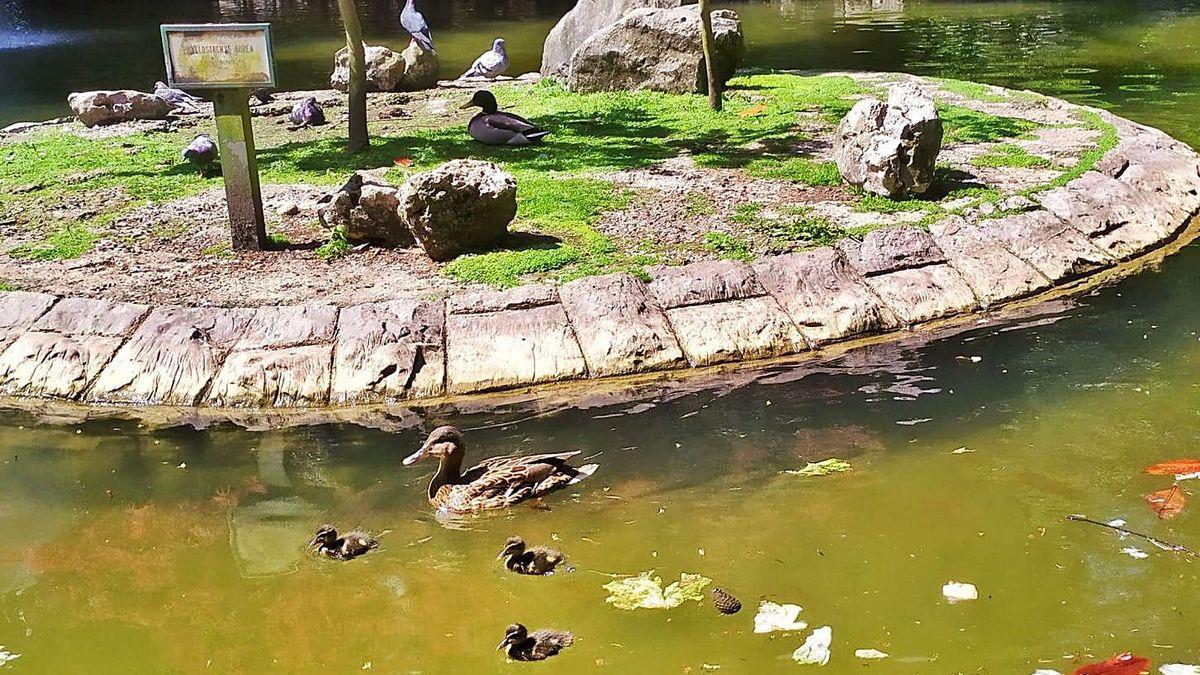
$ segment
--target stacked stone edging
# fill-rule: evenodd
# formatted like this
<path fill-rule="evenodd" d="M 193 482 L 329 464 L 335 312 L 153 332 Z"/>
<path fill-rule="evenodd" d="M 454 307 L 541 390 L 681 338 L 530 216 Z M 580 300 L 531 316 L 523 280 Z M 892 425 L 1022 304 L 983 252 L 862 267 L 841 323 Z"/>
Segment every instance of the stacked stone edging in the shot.
<path fill-rule="evenodd" d="M 399 300 L 341 308 L 320 304 L 251 308 L 163 307 L 20 291 L 0 293 L 0 393 L 12 396 L 62 399 L 87 403 L 227 408 L 300 408 L 383 403 L 516 388 L 558 381 L 614 376 L 798 354 L 828 343 L 891 331 L 1016 300 L 1113 267 L 1172 241 L 1200 209 L 1200 155 L 1162 132 L 1094 110 L 1117 128 L 1119 143 L 1090 171 L 1061 187 L 1034 194 L 1035 209 L 972 223 L 952 215 L 924 230 L 913 226 L 889 227 L 831 247 L 764 258 L 749 264 L 726 260 L 652 269 L 648 282 L 626 274 L 585 278 L 561 286 L 535 285 L 504 291 L 466 293 L 441 301 Z"/>

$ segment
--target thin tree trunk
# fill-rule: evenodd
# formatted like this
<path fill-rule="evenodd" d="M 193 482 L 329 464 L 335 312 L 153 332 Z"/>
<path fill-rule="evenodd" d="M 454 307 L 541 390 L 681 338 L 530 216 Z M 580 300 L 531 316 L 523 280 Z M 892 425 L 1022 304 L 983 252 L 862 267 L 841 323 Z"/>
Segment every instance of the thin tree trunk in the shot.
<path fill-rule="evenodd" d="M 721 84 L 718 78 L 715 60 L 715 49 L 711 15 L 710 0 L 699 0 L 699 5 L 701 16 L 702 47 L 706 70 L 708 94 L 710 105 L 713 110 L 722 110 L 722 99 Z"/>
<path fill-rule="evenodd" d="M 350 76 L 348 85 L 349 117 L 348 152 L 357 153 L 369 147 L 370 142 L 367 120 L 366 77 L 366 59 L 361 26 L 355 0 L 338 0 L 339 8 L 345 30 L 349 54 Z"/>

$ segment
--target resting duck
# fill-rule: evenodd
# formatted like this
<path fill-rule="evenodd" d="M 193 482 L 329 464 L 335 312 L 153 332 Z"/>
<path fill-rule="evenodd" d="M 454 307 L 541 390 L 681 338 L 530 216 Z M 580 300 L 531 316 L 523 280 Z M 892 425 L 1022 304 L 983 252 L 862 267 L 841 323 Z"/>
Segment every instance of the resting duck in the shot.
<path fill-rule="evenodd" d="M 499 111 L 497 100 L 491 92 L 486 90 L 480 90 L 475 92 L 471 100 L 462 106 L 463 109 L 474 107 L 482 108 L 482 112 L 475 115 L 468 124 L 468 131 L 475 140 L 488 145 L 527 145 L 539 142 L 550 133 L 519 116 L 511 113 Z"/>
<path fill-rule="evenodd" d="M 439 458 L 439 468 L 428 486 L 428 500 L 438 511 L 452 513 L 467 513 L 490 509 L 505 508 L 579 482 L 594 473 L 599 464 L 592 464 L 576 467 L 567 464 L 567 460 L 577 455 L 579 451 L 539 455 L 490 458 L 465 471 L 461 469 L 466 446 L 461 431 L 452 426 L 442 426 L 433 431 L 420 449 L 402 461 L 407 467 L 429 456 Z"/>
<path fill-rule="evenodd" d="M 543 547 L 533 547 L 527 548 L 523 538 L 516 536 L 508 538 L 505 548 L 499 554 L 498 559 L 504 559 L 506 568 L 516 573 L 530 575 L 552 575 L 557 566 L 565 560 L 564 556 L 558 551 Z M 564 565 L 564 569 L 568 572 L 572 569 L 569 565 Z"/>
<path fill-rule="evenodd" d="M 572 632 L 549 629 L 540 629 L 531 634 L 524 625 L 517 623 L 509 626 L 506 630 L 504 638 L 498 646 L 496 650 L 505 650 L 509 658 L 518 661 L 542 661 L 573 645 L 574 637 Z"/>
<path fill-rule="evenodd" d="M 360 531 L 352 531 L 340 536 L 334 526 L 330 524 L 324 524 L 318 529 L 314 538 L 309 542 L 308 547 L 316 552 L 337 560 L 350 560 L 365 554 L 379 545 L 377 540 Z"/>

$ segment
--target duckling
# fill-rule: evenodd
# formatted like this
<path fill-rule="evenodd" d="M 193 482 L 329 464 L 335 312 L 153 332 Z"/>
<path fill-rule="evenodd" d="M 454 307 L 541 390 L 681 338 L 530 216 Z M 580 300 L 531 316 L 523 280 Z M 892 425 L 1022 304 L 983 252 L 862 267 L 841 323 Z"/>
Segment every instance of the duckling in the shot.
<path fill-rule="evenodd" d="M 511 536 L 506 542 L 506 546 L 499 555 L 497 559 L 504 559 L 507 569 L 520 574 L 544 576 L 553 574 L 557 566 L 565 561 L 565 557 L 558 551 L 543 547 L 535 547 L 527 548 L 523 539 L 518 536 Z M 563 569 L 568 572 L 574 569 L 568 565 L 563 563 Z"/>
<path fill-rule="evenodd" d="M 507 628 L 504 638 L 498 646 L 496 650 L 505 650 L 509 658 L 518 661 L 541 661 L 555 655 L 573 644 L 574 636 L 572 632 L 549 629 L 540 629 L 531 634 L 523 624 L 515 623 Z"/>
<path fill-rule="evenodd" d="M 462 106 L 463 109 L 474 107 L 482 108 L 481 112 L 475 115 L 468 124 L 468 131 L 475 140 L 488 145 L 527 145 L 539 142 L 550 133 L 516 114 L 500 111 L 494 94 L 486 90 L 478 90 L 470 101 Z"/>
<path fill-rule="evenodd" d="M 318 528 L 316 535 L 308 544 L 308 548 L 333 559 L 342 560 L 350 560 L 365 554 L 379 545 L 378 541 L 365 533 L 357 530 L 346 533 L 340 536 L 334 526 L 330 524 L 326 524 Z"/>

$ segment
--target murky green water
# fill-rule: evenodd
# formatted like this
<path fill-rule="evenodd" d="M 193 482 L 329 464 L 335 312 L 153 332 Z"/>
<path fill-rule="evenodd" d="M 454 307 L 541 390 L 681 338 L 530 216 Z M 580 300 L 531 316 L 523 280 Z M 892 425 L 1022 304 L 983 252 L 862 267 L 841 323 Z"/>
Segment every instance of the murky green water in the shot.
<path fill-rule="evenodd" d="M 1129 527 L 1200 549 L 1200 507 L 1191 506 L 1172 522 L 1157 521 L 1142 496 L 1171 482 L 1140 474 L 1148 463 L 1200 454 L 1200 247 L 1193 246 L 1156 269 L 1023 320 L 981 327 L 931 343 L 883 346 L 853 353 L 819 371 L 779 368 L 749 374 L 743 385 L 588 410 L 514 410 L 485 415 L 441 411 L 425 428 L 447 421 L 469 429 L 470 459 L 517 450 L 581 449 L 603 466 L 577 493 L 550 497 L 551 511 L 524 508 L 448 530 L 434 519 L 422 496 L 432 466 L 401 468 L 400 459 L 420 443 L 422 431 L 390 433 L 340 425 L 255 434 L 231 428 L 148 430 L 128 422 L 52 428 L 9 414 L 0 433 L 0 645 L 22 656 L 7 667 L 30 673 L 351 672 L 515 672 L 539 666 L 508 664 L 493 648 L 510 621 L 572 629 L 579 642 L 554 662 L 553 672 L 700 673 L 706 663 L 732 673 L 789 672 L 803 634 L 754 635 L 752 617 L 759 598 L 799 604 L 809 624 L 833 626 L 833 659 L 822 673 L 863 672 L 853 650 L 874 647 L 893 656 L 868 667 L 878 673 L 1029 673 L 1038 667 L 1070 672 L 1079 662 L 1129 649 L 1164 662 L 1200 663 L 1200 566 L 1062 517 L 1070 513 L 1129 520 Z M 845 17 L 834 4 L 798 2 L 745 7 L 753 61 L 770 66 L 887 67 L 1022 85 L 1097 103 L 1199 142 L 1200 5 L 1193 3 L 911 3 L 904 13 Z M 732 618 L 695 603 L 674 610 L 623 612 L 604 605 L 606 575 L 651 569 L 666 577 L 698 571 L 741 597 L 747 608 Z M 544 580 L 509 576 L 493 558 L 512 533 L 563 548 L 579 569 Z M 307 557 L 302 544 L 325 520 L 386 532 L 381 550 L 346 565 Z M 850 474 L 805 480 L 779 472 L 834 455 L 854 464 Z M 940 589 L 950 579 L 978 585 L 979 602 L 948 605 Z M 1152 553 L 1143 561 L 1120 552 L 1128 545 Z"/>

